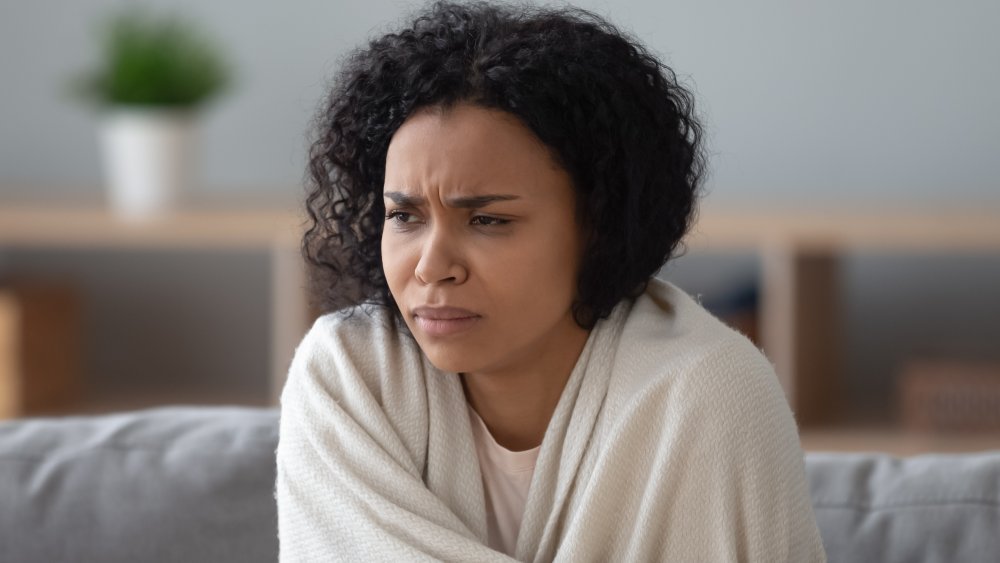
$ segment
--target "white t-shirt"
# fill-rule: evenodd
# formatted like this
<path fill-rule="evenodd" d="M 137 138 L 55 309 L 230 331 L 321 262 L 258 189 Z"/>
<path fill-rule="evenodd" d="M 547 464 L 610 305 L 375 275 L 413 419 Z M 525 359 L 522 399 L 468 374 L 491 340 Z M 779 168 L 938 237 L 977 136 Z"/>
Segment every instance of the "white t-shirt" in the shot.
<path fill-rule="evenodd" d="M 468 410 L 472 426 L 472 431 L 483 480 L 488 529 L 489 547 L 513 557 L 516 547 L 517 539 L 536 462 L 541 446 L 523 451 L 510 451 L 497 443 L 476 411 L 469 405 Z"/>

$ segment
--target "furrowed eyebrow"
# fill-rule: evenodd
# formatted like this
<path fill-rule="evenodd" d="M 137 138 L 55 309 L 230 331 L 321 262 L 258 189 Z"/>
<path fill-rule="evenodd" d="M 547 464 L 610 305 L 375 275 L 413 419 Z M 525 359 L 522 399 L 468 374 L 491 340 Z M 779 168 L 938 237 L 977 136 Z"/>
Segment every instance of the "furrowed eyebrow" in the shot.
<path fill-rule="evenodd" d="M 490 194 L 486 195 L 450 198 L 445 201 L 448 205 L 456 208 L 475 209 L 483 207 L 495 202 L 517 200 L 521 196 L 502 194 Z M 390 199 L 399 206 L 416 207 L 426 203 L 426 199 L 422 197 L 409 195 L 401 192 L 390 191 L 383 193 L 384 197 Z"/>
<path fill-rule="evenodd" d="M 388 198 L 398 205 L 406 207 L 416 207 L 425 203 L 426 201 L 423 197 L 413 196 L 399 192 L 384 192 L 384 197 Z"/>
<path fill-rule="evenodd" d="M 484 207 L 495 202 L 517 200 L 520 196 L 512 195 L 491 194 L 493 195 L 472 196 L 447 199 L 447 203 L 451 206 L 459 208 L 474 209 Z"/>

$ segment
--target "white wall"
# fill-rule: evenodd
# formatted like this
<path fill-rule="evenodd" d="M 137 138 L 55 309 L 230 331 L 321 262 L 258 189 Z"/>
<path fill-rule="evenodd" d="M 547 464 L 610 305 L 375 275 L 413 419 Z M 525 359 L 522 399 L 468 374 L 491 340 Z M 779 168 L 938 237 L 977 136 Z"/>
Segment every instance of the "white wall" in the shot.
<path fill-rule="evenodd" d="M 812 2 L 787 0 L 729 1 L 586 1 L 579 2 L 635 33 L 695 86 L 711 131 L 713 199 L 719 202 L 812 202 L 891 207 L 956 201 L 999 202 L 1000 113 L 993 107 L 1000 84 L 1000 36 L 991 29 L 1000 18 L 1000 4 L 983 0 L 940 2 L 917 0 Z M 341 55 L 418 3 L 382 0 L 360 2 L 291 0 L 286 2 L 160 1 L 145 3 L 198 16 L 225 44 L 241 75 L 238 87 L 207 112 L 203 130 L 205 190 L 235 194 L 250 190 L 287 193 L 301 183 L 304 165 L 304 130 Z M 98 14 L 117 3 L 97 0 L 4 3 L 0 20 L 0 71 L 0 191 L 0 197 L 77 193 L 84 185 L 96 195 L 101 178 L 94 133 L 97 118 L 59 92 L 64 78 L 97 56 L 92 33 Z"/>
<path fill-rule="evenodd" d="M 768 206 L 807 204 L 870 208 L 1000 205 L 1000 114 L 994 106 L 1000 86 L 1000 36 L 992 29 L 1000 19 L 1000 4 L 983 0 L 800 1 L 587 1 L 577 4 L 607 16 L 642 39 L 695 88 L 710 133 L 711 167 L 709 204 Z M 206 112 L 202 130 L 203 170 L 199 193 L 209 198 L 266 198 L 294 204 L 301 194 L 307 127 L 339 58 L 350 48 L 397 21 L 402 11 L 420 3 L 384 0 L 349 2 L 302 0 L 266 2 L 163 0 L 145 4 L 179 9 L 198 18 L 222 40 L 239 71 L 238 87 Z M 98 15 L 118 2 L 96 0 L 43 0 L 35 2 L 6 2 L 0 8 L 0 204 L 17 199 L 100 199 L 101 172 L 95 138 L 96 116 L 61 93 L 64 80 L 97 56 L 92 34 Z M 996 334 L 1000 334 L 1000 268 L 996 257 L 867 256 L 849 259 L 843 273 L 848 310 L 849 365 L 856 389 L 878 392 L 890 385 L 884 376 L 901 356 L 917 348 L 946 347 L 949 338 L 995 353 Z M 683 261 L 672 271 L 696 284 L 731 268 L 684 269 Z M 148 270 L 128 270 L 123 259 L 99 267 L 129 273 L 139 286 L 158 274 Z M 13 268 L 30 258 L 14 256 L 7 261 Z M 78 269 L 96 268 L 80 258 Z M 962 290 L 975 281 L 977 293 Z"/>
<path fill-rule="evenodd" d="M 878 1 L 851 0 L 827 1 L 759 0 L 752 2 L 648 2 L 608 3 L 609 9 L 670 59 L 696 82 L 714 133 L 715 197 L 728 202 L 823 202 L 851 207 L 878 205 L 886 208 L 947 202 L 1000 202 L 1000 158 L 1000 112 L 996 108 L 996 93 L 1000 88 L 1000 37 L 994 30 L 1000 15 L 999 3 L 980 0 L 946 2 L 900 0 Z"/>

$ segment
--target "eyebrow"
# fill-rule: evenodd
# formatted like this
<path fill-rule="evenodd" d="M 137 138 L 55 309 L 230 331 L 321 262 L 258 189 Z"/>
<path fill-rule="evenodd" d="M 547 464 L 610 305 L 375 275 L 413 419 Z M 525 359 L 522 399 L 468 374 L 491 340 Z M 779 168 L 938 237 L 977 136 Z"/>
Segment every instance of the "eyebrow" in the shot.
<path fill-rule="evenodd" d="M 458 208 L 475 209 L 483 207 L 495 202 L 517 200 L 520 196 L 505 194 L 489 194 L 484 195 L 450 198 L 446 199 L 446 203 L 450 206 Z M 420 196 L 414 196 L 400 192 L 390 191 L 386 191 L 383 195 L 398 205 L 409 207 L 417 207 L 426 203 L 426 199 Z"/>

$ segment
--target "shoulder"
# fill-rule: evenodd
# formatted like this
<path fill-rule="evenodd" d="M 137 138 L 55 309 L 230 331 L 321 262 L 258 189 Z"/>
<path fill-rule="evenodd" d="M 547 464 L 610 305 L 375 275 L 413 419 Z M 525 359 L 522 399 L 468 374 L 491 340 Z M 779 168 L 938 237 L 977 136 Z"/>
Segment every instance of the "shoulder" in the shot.
<path fill-rule="evenodd" d="M 297 347 L 292 358 L 285 389 L 286 394 L 292 389 L 308 389 L 312 392 L 323 391 L 337 397 L 353 386 L 362 385 L 379 397 L 383 387 L 393 381 L 392 375 L 422 370 L 422 357 L 415 342 L 401 327 L 391 311 L 384 307 L 369 305 L 360 305 L 354 307 L 322 315 L 316 319 Z"/>
<path fill-rule="evenodd" d="M 792 415 L 771 363 L 749 339 L 722 323 L 676 286 L 659 281 L 635 301 L 623 325 L 606 403 L 599 454 L 615 460 L 629 459 L 624 478 L 641 484 L 642 495 L 662 494 L 680 517 L 666 530 L 678 543 L 697 536 L 717 550 L 711 559 L 815 560 L 822 549 L 812 515 L 802 453 Z"/>
<path fill-rule="evenodd" d="M 704 372 L 706 367 L 739 371 L 745 367 L 770 369 L 771 365 L 762 352 L 746 336 L 731 328 L 714 316 L 680 288 L 667 281 L 653 279 L 644 293 L 635 300 L 625 319 L 620 338 L 617 354 L 619 360 L 632 363 L 635 367 L 627 373 L 617 374 L 640 383 L 644 381 L 676 378 L 685 373 Z"/>
<path fill-rule="evenodd" d="M 622 400 L 631 402 L 643 396 L 676 403 L 675 407 L 692 412 L 710 412 L 770 409 L 787 410 L 787 403 L 772 365 L 760 349 L 744 335 L 734 330 L 715 317 L 681 289 L 669 282 L 653 279 L 645 293 L 635 301 L 624 324 L 616 356 L 614 388 Z"/>
<path fill-rule="evenodd" d="M 296 349 L 296 356 L 302 355 L 300 351 L 319 352 L 348 352 L 360 348 L 368 348 L 383 344 L 390 344 L 398 341 L 404 336 L 391 312 L 384 307 L 364 304 L 321 315 L 314 322 Z"/>
<path fill-rule="evenodd" d="M 350 343 L 355 340 L 360 341 L 370 337 L 383 338 L 392 338 L 400 331 L 391 312 L 387 308 L 380 306 L 363 304 L 321 315 L 317 317 L 303 339 L 302 344 L 317 344 L 321 342 L 335 342 Z"/>
<path fill-rule="evenodd" d="M 637 448 L 663 447 L 688 460 L 697 459 L 706 466 L 730 467 L 739 466 L 760 476 L 773 471 L 797 471 L 802 462 L 797 425 L 772 364 L 748 338 L 724 324 L 677 287 L 660 281 L 635 302 L 622 330 L 606 402 L 606 422 L 616 440 L 625 441 L 623 436 L 632 436 L 631 446 Z"/>

